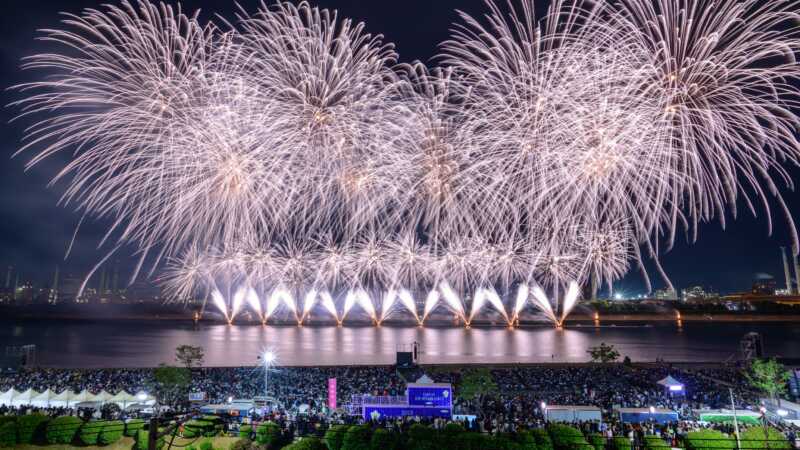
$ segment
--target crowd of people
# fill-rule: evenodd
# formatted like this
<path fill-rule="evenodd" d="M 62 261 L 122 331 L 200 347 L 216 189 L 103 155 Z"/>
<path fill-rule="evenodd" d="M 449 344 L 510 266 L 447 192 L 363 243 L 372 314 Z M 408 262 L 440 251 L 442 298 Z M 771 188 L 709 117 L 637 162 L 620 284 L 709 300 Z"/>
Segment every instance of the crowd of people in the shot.
<path fill-rule="evenodd" d="M 437 382 L 450 383 L 455 387 L 454 412 L 467 430 L 489 433 L 513 433 L 522 429 L 540 428 L 546 423 L 542 401 L 549 405 L 595 405 L 603 410 L 604 421 L 574 424 L 587 433 L 598 433 L 604 436 L 629 436 L 633 439 L 646 435 L 657 435 L 670 442 L 701 426 L 696 419 L 695 410 L 730 408 L 729 388 L 733 388 L 738 408 L 753 408 L 758 401 L 737 367 L 725 367 L 682 369 L 665 365 L 553 365 L 462 368 L 429 366 L 403 370 L 390 366 L 312 367 L 276 367 L 269 371 L 269 395 L 278 401 L 270 412 L 258 414 L 253 420 L 273 420 L 288 434 L 300 436 L 318 434 L 334 424 L 352 424 L 362 422 L 362 417 L 350 414 L 346 406 L 354 395 L 395 396 L 404 394 L 406 385 L 424 375 Z M 72 370 L 31 368 L 13 372 L 0 373 L 0 390 L 35 390 L 109 392 L 156 392 L 158 388 L 153 369 L 122 369 Z M 250 399 L 264 395 L 265 376 L 264 367 L 237 367 L 233 368 L 191 368 L 191 380 L 186 392 L 204 392 L 206 403 L 225 403 L 232 399 Z M 615 407 L 652 407 L 676 410 L 681 420 L 670 425 L 647 424 L 636 426 L 619 422 L 611 413 Z M 25 414 L 34 411 L 54 416 L 69 414 L 92 418 L 134 418 L 139 412 L 110 408 L 77 410 L 61 407 L 39 408 L 19 404 L 13 407 L 0 405 L 0 414 Z M 495 386 L 489 394 L 471 398 L 459 396 L 459 388 L 472 371 L 488 371 Z M 442 428 L 448 421 L 417 418 L 390 419 L 382 418 L 372 424 L 402 432 L 415 423 L 424 422 L 436 428 Z M 345 408 L 334 411 L 327 410 L 329 378 L 336 378 L 339 404 Z M 680 381 L 686 388 L 679 394 L 671 393 L 657 382 L 669 375 Z M 796 437 L 795 430 L 786 429 L 787 437 L 793 442 Z M 238 424 L 231 422 L 232 432 Z"/>
<path fill-rule="evenodd" d="M 664 366 L 631 366 L 619 365 L 597 366 L 540 365 L 536 366 L 507 366 L 490 368 L 490 373 L 497 387 L 495 394 L 482 399 L 482 404 L 456 396 L 455 412 L 466 414 L 489 412 L 495 417 L 509 417 L 535 421 L 539 404 L 593 405 L 609 411 L 614 407 L 655 407 L 671 409 L 680 412 L 682 417 L 690 417 L 692 409 L 730 407 L 729 386 L 733 387 L 740 407 L 754 404 L 754 398 L 737 368 L 684 370 Z M 394 366 L 351 366 L 347 367 L 276 367 L 269 371 L 269 394 L 289 411 L 306 404 L 309 410 L 321 410 L 327 402 L 328 379 L 337 378 L 337 396 L 340 403 L 347 403 L 353 395 L 404 395 L 406 382 L 413 382 L 425 372 L 437 382 L 446 382 L 458 386 L 464 375 L 473 368 L 429 367 L 400 373 Z M 156 383 L 153 369 L 114 369 L 80 370 L 42 369 L 36 368 L 0 375 L 0 390 L 14 389 L 21 391 L 31 388 L 38 391 L 49 389 L 58 392 L 65 390 L 99 392 L 103 390 L 113 393 L 125 390 L 131 393 L 153 390 Z M 264 394 L 265 376 L 263 367 L 237 367 L 233 368 L 194 368 L 187 392 L 204 392 L 208 403 L 223 403 L 229 399 L 250 399 Z M 656 382 L 670 374 L 686 386 L 680 395 L 670 395 Z"/>

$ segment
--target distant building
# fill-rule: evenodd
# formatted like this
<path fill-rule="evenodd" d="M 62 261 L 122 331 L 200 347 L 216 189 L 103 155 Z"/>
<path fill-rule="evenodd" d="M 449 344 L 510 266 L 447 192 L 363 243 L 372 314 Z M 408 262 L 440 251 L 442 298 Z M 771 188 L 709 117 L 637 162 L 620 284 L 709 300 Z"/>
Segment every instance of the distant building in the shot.
<path fill-rule="evenodd" d="M 692 286 L 682 290 L 682 294 L 681 297 L 684 302 L 692 302 L 715 301 L 719 299 L 720 295 L 712 289 L 707 289 L 701 286 Z"/>
<path fill-rule="evenodd" d="M 775 279 L 770 277 L 770 278 L 763 277 L 765 278 L 759 278 L 754 281 L 751 289 L 751 293 L 757 295 L 765 295 L 772 296 L 776 295 L 777 288 Z"/>
<path fill-rule="evenodd" d="M 678 301 L 678 295 L 676 289 L 663 288 L 665 289 L 659 289 L 654 292 L 653 297 L 658 300 L 673 301 Z"/>

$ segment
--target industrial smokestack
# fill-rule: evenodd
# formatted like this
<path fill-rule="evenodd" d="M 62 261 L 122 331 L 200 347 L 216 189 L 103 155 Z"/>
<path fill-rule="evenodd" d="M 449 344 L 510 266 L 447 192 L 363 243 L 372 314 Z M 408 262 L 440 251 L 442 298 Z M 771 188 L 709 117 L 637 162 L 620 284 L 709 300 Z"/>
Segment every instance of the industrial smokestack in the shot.
<path fill-rule="evenodd" d="M 792 286 L 790 269 L 785 247 L 781 247 L 782 258 L 783 262 L 785 275 L 786 289 L 787 293 L 791 294 L 794 292 Z"/>

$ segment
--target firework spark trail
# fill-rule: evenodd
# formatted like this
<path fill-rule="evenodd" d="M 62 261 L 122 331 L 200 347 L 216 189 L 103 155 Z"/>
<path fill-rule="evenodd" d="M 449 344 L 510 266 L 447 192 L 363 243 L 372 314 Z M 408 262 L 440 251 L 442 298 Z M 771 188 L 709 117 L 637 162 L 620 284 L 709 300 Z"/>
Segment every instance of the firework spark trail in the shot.
<path fill-rule="evenodd" d="M 774 203 L 784 213 L 798 254 L 797 231 L 779 188 L 794 188 L 788 167 L 800 163 L 797 109 L 800 105 L 800 27 L 795 24 L 799 0 L 623 0 L 616 2 L 556 0 L 539 20 L 532 0 L 486 3 L 489 13 L 477 19 L 462 12 L 451 39 L 442 44 L 441 67 L 398 63 L 393 45 L 333 11 L 288 2 L 262 3 L 253 14 L 241 8 L 234 22 L 221 27 L 164 4 L 122 1 L 120 5 L 66 16 L 63 30 L 44 30 L 44 37 L 64 50 L 26 58 L 24 68 L 47 72 L 47 79 L 16 86 L 26 96 L 16 103 L 23 118 L 35 118 L 20 152 L 35 151 L 28 168 L 65 151 L 74 155 L 52 181 L 68 181 L 62 201 L 89 217 L 112 220 L 102 243 L 138 248 L 137 273 L 147 257 L 167 267 L 160 279 L 168 296 L 182 301 L 201 294 L 232 322 L 246 305 L 265 321 L 283 308 L 302 324 L 318 304 L 341 323 L 356 304 L 378 324 L 403 305 L 420 324 L 442 305 L 468 324 L 490 306 L 511 323 L 518 319 L 529 298 L 555 324 L 562 323 L 579 299 L 581 285 L 608 286 L 650 258 L 667 286 L 671 285 L 658 259 L 682 231 L 693 241 L 699 238 L 699 223 L 736 217 L 738 200 L 753 214 L 764 211 L 771 231 Z M 420 316 L 412 292 L 427 295 Z M 341 306 L 331 293 L 344 293 Z"/>

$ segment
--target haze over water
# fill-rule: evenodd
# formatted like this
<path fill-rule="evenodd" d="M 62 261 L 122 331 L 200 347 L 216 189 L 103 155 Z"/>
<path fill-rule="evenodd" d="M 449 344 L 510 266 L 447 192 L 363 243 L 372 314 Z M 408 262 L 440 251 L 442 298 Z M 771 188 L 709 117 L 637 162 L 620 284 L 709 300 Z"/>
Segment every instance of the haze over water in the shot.
<path fill-rule="evenodd" d="M 205 349 L 205 366 L 236 366 L 255 365 L 257 356 L 267 347 L 276 351 L 282 366 L 393 364 L 398 347 L 417 341 L 422 345 L 422 364 L 588 362 L 587 349 L 602 342 L 611 344 L 634 361 L 653 361 L 657 358 L 673 361 L 724 361 L 738 353 L 740 340 L 745 333 L 753 331 L 762 333 L 767 354 L 800 358 L 800 326 L 784 323 L 739 323 L 687 322 L 680 330 L 674 322 L 649 325 L 603 323 L 598 329 L 588 324 L 559 331 L 545 327 L 510 330 L 499 328 L 464 328 L 364 327 L 278 327 L 247 325 L 192 324 L 181 322 L 139 322 L 117 321 L 99 323 L 72 321 L 0 322 L 0 346 L 36 344 L 38 365 L 64 368 L 149 367 L 164 363 L 174 363 L 174 348 L 181 344 L 202 345 Z"/>

